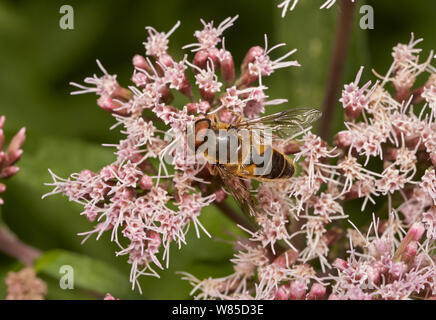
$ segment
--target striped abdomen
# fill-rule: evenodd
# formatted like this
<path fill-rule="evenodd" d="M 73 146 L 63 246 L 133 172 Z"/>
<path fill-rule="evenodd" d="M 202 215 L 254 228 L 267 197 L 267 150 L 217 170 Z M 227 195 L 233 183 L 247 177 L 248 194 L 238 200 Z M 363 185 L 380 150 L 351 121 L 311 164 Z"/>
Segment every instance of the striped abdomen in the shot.
<path fill-rule="evenodd" d="M 287 179 L 292 177 L 295 171 L 294 166 L 292 162 L 287 156 L 276 150 L 270 147 L 269 147 L 262 154 L 264 161 L 260 163 L 253 160 L 251 164 L 241 166 L 241 176 L 261 180 L 268 180 Z"/>

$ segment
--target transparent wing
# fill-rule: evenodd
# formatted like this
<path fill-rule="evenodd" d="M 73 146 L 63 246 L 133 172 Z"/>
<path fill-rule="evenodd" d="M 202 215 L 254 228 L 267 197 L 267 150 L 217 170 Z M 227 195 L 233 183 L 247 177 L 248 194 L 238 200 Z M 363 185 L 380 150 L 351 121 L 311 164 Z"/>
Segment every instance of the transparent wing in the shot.
<path fill-rule="evenodd" d="M 242 180 L 237 176 L 229 172 L 222 166 L 217 166 L 220 176 L 225 186 L 230 192 L 237 201 L 243 211 L 248 210 L 250 215 L 254 215 L 256 211 L 255 210 L 255 204 L 253 199 L 248 189 Z"/>
<path fill-rule="evenodd" d="M 240 122 L 232 125 L 232 126 L 240 128 L 246 128 L 252 130 L 259 130 L 270 129 L 272 134 L 282 139 L 290 138 L 310 126 L 310 125 L 321 117 L 321 112 L 316 109 L 307 107 L 296 108 L 273 114 L 250 120 Z"/>

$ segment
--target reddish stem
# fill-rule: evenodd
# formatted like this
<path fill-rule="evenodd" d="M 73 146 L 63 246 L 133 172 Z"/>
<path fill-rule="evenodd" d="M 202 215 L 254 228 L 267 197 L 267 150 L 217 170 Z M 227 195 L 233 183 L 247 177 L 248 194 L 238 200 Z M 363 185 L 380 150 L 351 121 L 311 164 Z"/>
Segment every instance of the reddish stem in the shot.
<path fill-rule="evenodd" d="M 338 94 L 342 77 L 345 60 L 347 51 L 351 37 L 354 14 L 354 10 L 355 4 L 348 0 L 340 0 L 339 15 L 339 20 L 336 29 L 333 50 L 328 74 L 327 87 L 323 103 L 323 114 L 320 126 L 320 137 L 326 141 L 330 138 L 330 130 L 333 118 L 335 105 L 337 104 Z"/>
<path fill-rule="evenodd" d="M 3 226 L 4 227 L 0 227 L 0 251 L 8 255 L 13 257 L 29 266 L 33 264 L 34 260 L 41 256 L 42 252 L 41 251 L 22 242 L 17 236 L 13 234 L 10 230 Z"/>

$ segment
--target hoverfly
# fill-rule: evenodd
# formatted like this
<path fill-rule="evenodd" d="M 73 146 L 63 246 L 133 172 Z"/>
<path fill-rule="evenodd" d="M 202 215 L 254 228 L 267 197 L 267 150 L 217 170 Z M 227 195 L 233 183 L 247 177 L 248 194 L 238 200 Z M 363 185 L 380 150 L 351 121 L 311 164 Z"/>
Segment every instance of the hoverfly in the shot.
<path fill-rule="evenodd" d="M 272 146 L 272 138 L 286 139 L 291 138 L 308 127 L 321 116 L 321 112 L 312 108 L 297 108 L 249 120 L 244 120 L 239 116 L 235 122 L 229 124 L 220 122 L 215 114 L 196 120 L 194 124 L 194 142 L 196 151 L 207 143 L 214 146 L 215 152 L 204 151 L 203 154 L 208 162 L 208 168 L 212 175 L 219 175 L 224 184 L 240 204 L 247 204 L 252 214 L 254 212 L 253 201 L 247 188 L 242 179 L 255 179 L 261 181 L 278 181 L 291 178 L 295 172 L 294 164 L 289 157 Z M 251 147 L 245 149 L 243 136 L 247 137 Z M 225 150 L 226 156 L 221 158 L 220 150 Z M 212 142 L 206 132 L 212 132 Z M 268 134 L 264 135 L 266 130 Z"/>

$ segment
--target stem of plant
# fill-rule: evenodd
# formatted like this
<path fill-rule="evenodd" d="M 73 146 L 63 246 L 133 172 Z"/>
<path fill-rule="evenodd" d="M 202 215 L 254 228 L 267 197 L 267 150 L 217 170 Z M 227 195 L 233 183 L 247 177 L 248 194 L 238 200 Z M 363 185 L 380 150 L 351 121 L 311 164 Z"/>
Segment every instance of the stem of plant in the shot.
<path fill-rule="evenodd" d="M 41 256 L 42 252 L 39 250 L 22 242 L 16 235 L 12 233 L 9 229 L 4 226 L 0 227 L 0 251 L 10 256 L 15 258 L 20 261 L 29 266 L 33 264 L 34 260 Z"/>
<path fill-rule="evenodd" d="M 335 33 L 334 44 L 328 75 L 327 86 L 323 102 L 323 113 L 319 131 L 321 138 L 328 142 L 330 136 L 330 131 L 336 104 L 337 104 L 338 95 L 344 67 L 347 51 L 351 37 L 354 14 L 355 3 L 353 3 L 349 0 L 340 0 L 339 17 Z"/>
<path fill-rule="evenodd" d="M 214 202 L 215 206 L 220 209 L 221 212 L 227 217 L 234 222 L 251 231 L 256 231 L 256 227 L 248 220 L 246 219 L 235 211 L 231 206 L 224 202 L 219 202 L 221 203 Z"/>

